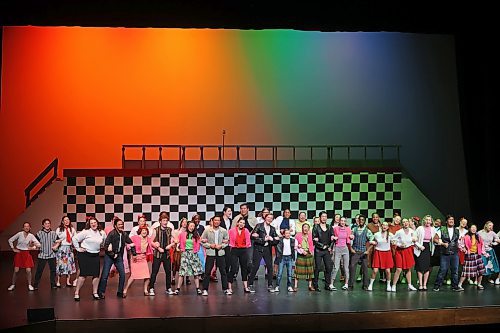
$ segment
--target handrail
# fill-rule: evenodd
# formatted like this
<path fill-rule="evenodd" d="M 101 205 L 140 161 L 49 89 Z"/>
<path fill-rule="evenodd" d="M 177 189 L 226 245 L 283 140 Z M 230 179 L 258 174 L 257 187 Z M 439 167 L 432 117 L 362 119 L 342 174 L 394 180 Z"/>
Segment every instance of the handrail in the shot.
<path fill-rule="evenodd" d="M 26 187 L 25 192 L 26 203 L 26 207 L 29 207 L 34 200 L 57 178 L 58 170 L 58 158 L 56 158 Z M 31 197 L 31 191 L 36 187 L 51 170 L 53 170 L 53 174 L 50 179 L 46 181 L 42 187 Z"/>
<path fill-rule="evenodd" d="M 383 145 L 371 144 L 363 145 L 359 144 L 351 145 L 176 145 L 132 144 L 128 145 L 122 145 L 122 168 L 126 168 L 126 162 L 130 161 L 140 169 L 151 168 L 152 162 L 154 166 L 161 168 L 163 161 L 170 161 L 164 157 L 168 149 L 173 150 L 178 152 L 178 158 L 170 159 L 178 164 L 179 169 L 193 167 L 193 165 L 186 165 L 186 161 L 196 161 L 200 168 L 206 167 L 205 162 L 210 161 L 216 161 L 219 168 L 229 167 L 226 162 L 235 162 L 237 168 L 241 167 L 241 161 L 251 161 L 252 159 L 241 159 L 242 150 L 247 149 L 253 149 L 253 161 L 267 161 L 272 162 L 272 167 L 277 167 L 278 163 L 284 159 L 278 159 L 278 152 L 287 149 L 292 149 L 293 154 L 293 158 L 288 160 L 293 162 L 293 167 L 297 166 L 297 161 L 305 161 L 309 162 L 310 167 L 314 167 L 314 161 L 322 160 L 327 162 L 327 166 L 334 166 L 333 162 L 338 160 L 357 161 L 361 160 L 368 161 L 368 149 L 378 155 L 374 160 L 383 161 L 388 160 L 400 162 L 400 145 Z M 126 149 L 139 149 L 141 150 L 141 156 L 140 160 L 126 159 Z M 196 149 L 199 153 L 199 158 L 191 159 L 186 159 L 186 149 Z M 146 150 L 151 150 L 153 149 L 158 151 L 158 158 L 150 161 L 146 160 Z M 267 149 L 267 153 L 271 148 L 272 158 L 258 158 L 257 153 L 259 149 Z M 297 149 L 305 149 L 308 153 L 308 157 L 297 160 Z M 204 156 L 207 149 L 215 149 L 214 155 L 218 157 L 206 160 Z M 233 150 L 237 158 L 224 158 L 224 150 Z M 347 158 L 337 158 L 340 149 L 345 149 Z M 387 158 L 389 149 L 393 149 L 396 153 L 395 158 Z M 318 149 L 321 150 L 324 157 L 317 157 L 313 155 L 318 154 Z M 353 153 L 357 151 L 361 157 L 353 158 Z M 150 167 L 145 166 L 148 161 Z"/>

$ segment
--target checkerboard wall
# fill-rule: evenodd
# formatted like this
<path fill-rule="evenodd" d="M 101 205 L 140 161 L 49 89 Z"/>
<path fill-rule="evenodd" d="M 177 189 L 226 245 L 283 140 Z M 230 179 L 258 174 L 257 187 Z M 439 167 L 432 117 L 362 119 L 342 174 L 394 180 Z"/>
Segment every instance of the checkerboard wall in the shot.
<path fill-rule="evenodd" d="M 266 206 L 275 212 L 280 212 L 287 207 L 291 209 L 293 218 L 297 217 L 299 211 L 305 211 L 310 219 L 324 209 L 330 217 L 336 212 L 350 218 L 359 213 L 369 215 L 376 211 L 385 219 L 391 218 L 396 211 L 400 213 L 401 199 L 401 173 L 364 173 L 312 173 L 302 174 L 296 173 L 284 174 L 280 173 L 194 174 L 165 174 L 149 176 L 125 177 L 67 177 L 64 192 L 66 199 L 64 211 L 72 221 L 76 221 L 78 230 L 83 229 L 86 215 L 94 215 L 102 222 L 108 223 L 115 214 L 125 220 L 125 230 L 129 230 L 136 224 L 137 216 L 143 212 L 149 221 L 156 221 L 160 211 L 167 210 L 173 223 L 185 216 L 189 218 L 196 212 L 200 213 L 203 220 L 221 211 L 225 205 L 238 209 L 240 203 L 248 202 L 254 214 Z"/>

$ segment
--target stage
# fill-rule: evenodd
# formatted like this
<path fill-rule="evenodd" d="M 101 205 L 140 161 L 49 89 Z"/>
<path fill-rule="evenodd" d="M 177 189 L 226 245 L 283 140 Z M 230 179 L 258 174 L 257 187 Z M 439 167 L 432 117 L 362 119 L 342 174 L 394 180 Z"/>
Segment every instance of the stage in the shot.
<path fill-rule="evenodd" d="M 156 286 L 156 297 L 143 297 L 141 283 L 137 280 L 130 290 L 126 299 L 116 298 L 117 277 L 110 279 L 105 300 L 93 300 L 91 294 L 91 284 L 89 279 L 80 292 L 81 302 L 73 301 L 74 288 L 63 287 L 53 290 L 49 288 L 48 273 L 46 268 L 38 291 L 30 292 L 27 288 L 24 272 L 20 272 L 15 291 L 7 291 L 12 272 L 9 259 L 2 255 L 0 294 L 1 314 L 0 329 L 17 328 L 22 331 L 28 330 L 27 309 L 54 308 L 56 320 L 45 324 L 44 330 L 82 332 L 98 327 L 102 329 L 116 329 L 119 324 L 121 332 L 175 328 L 176 332 L 202 332 L 230 327 L 242 332 L 252 332 L 263 329 L 279 332 L 311 332 L 463 325 L 500 324 L 500 286 L 485 284 L 486 290 L 478 291 L 475 286 L 465 286 L 465 292 L 452 292 L 448 286 L 443 287 L 440 292 L 408 292 L 405 285 L 398 285 L 398 293 L 385 292 L 385 285 L 376 282 L 373 292 L 362 291 L 360 283 L 355 284 L 355 291 L 309 292 L 303 280 L 297 292 L 269 293 L 265 285 L 262 268 L 255 284 L 256 294 L 244 294 L 240 280 L 233 285 L 234 294 L 228 297 L 222 293 L 221 283 L 211 283 L 208 297 L 196 296 L 194 285 L 182 286 L 180 296 L 169 296 L 164 293 L 164 274 L 159 274 Z M 434 274 L 430 281 L 434 282 Z M 285 284 L 282 280 L 282 290 Z"/>

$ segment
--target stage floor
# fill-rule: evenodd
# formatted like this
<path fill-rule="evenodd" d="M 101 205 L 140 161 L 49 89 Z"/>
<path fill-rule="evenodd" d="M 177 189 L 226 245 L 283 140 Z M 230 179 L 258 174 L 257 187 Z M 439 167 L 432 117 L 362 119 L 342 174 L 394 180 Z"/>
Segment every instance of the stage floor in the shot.
<path fill-rule="evenodd" d="M 385 284 L 375 283 L 373 292 L 361 291 L 361 284 L 357 283 L 354 291 L 342 291 L 330 292 L 323 290 L 319 293 L 308 291 L 304 281 L 300 283 L 298 292 L 294 293 L 283 291 L 279 293 L 268 293 L 265 284 L 262 267 L 258 281 L 254 284 L 257 292 L 253 294 L 243 294 L 241 280 L 234 284 L 232 297 L 222 294 L 221 283 L 211 283 L 208 297 L 196 296 L 194 285 L 182 286 L 180 296 L 169 296 L 164 293 L 165 275 L 160 272 L 156 286 L 156 297 L 145 297 L 142 293 L 142 282 L 136 281 L 130 290 L 126 299 L 116 298 L 118 277 L 110 278 L 105 300 L 93 300 L 91 294 L 91 281 L 87 280 L 80 294 L 81 302 L 73 301 L 74 288 L 49 289 L 48 266 L 45 271 L 39 290 L 32 292 L 28 291 L 24 271 L 19 274 L 17 285 L 15 291 L 7 291 L 11 279 L 12 267 L 3 256 L 0 279 L 0 298 L 1 312 L 0 329 L 10 328 L 27 324 L 27 309 L 54 308 L 57 321 L 104 319 L 158 318 L 201 318 L 225 316 L 236 317 L 275 315 L 290 315 L 358 313 L 402 311 L 407 314 L 419 310 L 454 309 L 471 308 L 467 313 L 467 317 L 478 315 L 486 308 L 498 310 L 500 306 L 500 287 L 485 283 L 486 290 L 480 291 L 474 286 L 465 285 L 465 292 L 452 292 L 449 286 L 444 286 L 441 291 L 413 292 L 407 291 L 406 285 L 398 285 L 398 293 L 385 292 Z M 426 326 L 425 322 L 433 318 L 425 318 L 420 326 Z M 286 282 L 282 280 L 282 289 L 285 289 Z M 434 274 L 429 281 L 434 282 Z M 418 321 L 410 326 L 418 326 Z M 385 321 L 391 318 L 385 315 Z"/>

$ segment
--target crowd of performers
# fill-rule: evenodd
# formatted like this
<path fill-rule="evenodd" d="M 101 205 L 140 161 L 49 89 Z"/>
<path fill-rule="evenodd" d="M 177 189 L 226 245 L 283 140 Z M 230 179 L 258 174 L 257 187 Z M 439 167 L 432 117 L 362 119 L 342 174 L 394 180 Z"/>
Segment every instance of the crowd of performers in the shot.
<path fill-rule="evenodd" d="M 239 273 L 244 293 L 255 293 L 254 284 L 263 258 L 266 274 L 267 292 L 280 292 L 282 278 L 286 275 L 286 292 L 297 292 L 300 280 L 306 280 L 309 291 L 321 292 L 320 283 L 326 291 L 353 290 L 357 281 L 364 291 L 373 291 L 377 273 L 387 292 L 396 292 L 398 283 L 410 291 L 427 291 L 432 267 L 440 268 L 432 288 L 436 292 L 449 283 L 453 291 L 463 291 L 464 280 L 481 290 L 485 284 L 500 285 L 498 260 L 494 250 L 499 241 L 500 233 L 493 232 L 493 223 L 488 220 L 480 230 L 464 218 L 459 218 L 457 227 L 454 216 L 449 215 L 442 221 L 431 216 L 402 218 L 396 214 L 390 222 L 382 221 L 377 213 L 373 213 L 370 222 L 364 215 L 357 215 L 351 223 L 338 213 L 329 224 L 327 212 L 322 212 L 310 223 L 304 212 L 300 212 L 297 220 L 292 219 L 290 210 L 286 209 L 281 216 L 275 216 L 265 207 L 257 217 L 250 216 L 248 204 L 241 204 L 239 214 L 233 217 L 232 208 L 226 207 L 221 215 L 215 215 L 203 227 L 199 213 L 194 215 L 189 222 L 185 217 L 174 227 L 167 212 L 160 212 L 158 221 L 149 226 L 144 215 L 138 216 L 138 223 L 128 234 L 124 230 L 124 222 L 116 216 L 105 231 L 95 217 L 87 217 L 85 229 L 77 233 L 69 218 L 64 216 L 59 226 L 53 231 L 50 219 L 43 219 L 41 230 L 32 235 L 30 223 L 26 222 L 22 230 L 9 239 L 9 244 L 14 252 L 14 271 L 9 291 L 15 290 L 18 271 L 25 268 L 29 291 L 37 290 L 46 264 L 50 270 L 50 284 L 52 288 L 60 288 L 62 283 L 75 288 L 74 299 L 80 301 L 80 291 L 87 278 L 91 278 L 93 299 L 105 299 L 107 283 L 111 275 L 119 275 L 117 296 L 125 298 L 135 280 L 141 280 L 144 296 L 154 296 L 157 290 L 156 279 L 162 265 L 165 273 L 165 292 L 169 295 L 181 294 L 181 285 L 194 283 L 197 295 L 208 296 L 210 281 L 217 281 L 216 268 L 219 272 L 223 292 L 227 295 L 233 294 L 232 286 Z M 37 268 L 33 281 L 31 271 L 34 266 L 31 250 L 38 250 Z M 101 270 L 100 254 L 103 249 L 105 254 Z M 417 278 L 412 280 L 412 271 L 416 272 Z M 320 271 L 325 272 L 320 282 Z"/>

